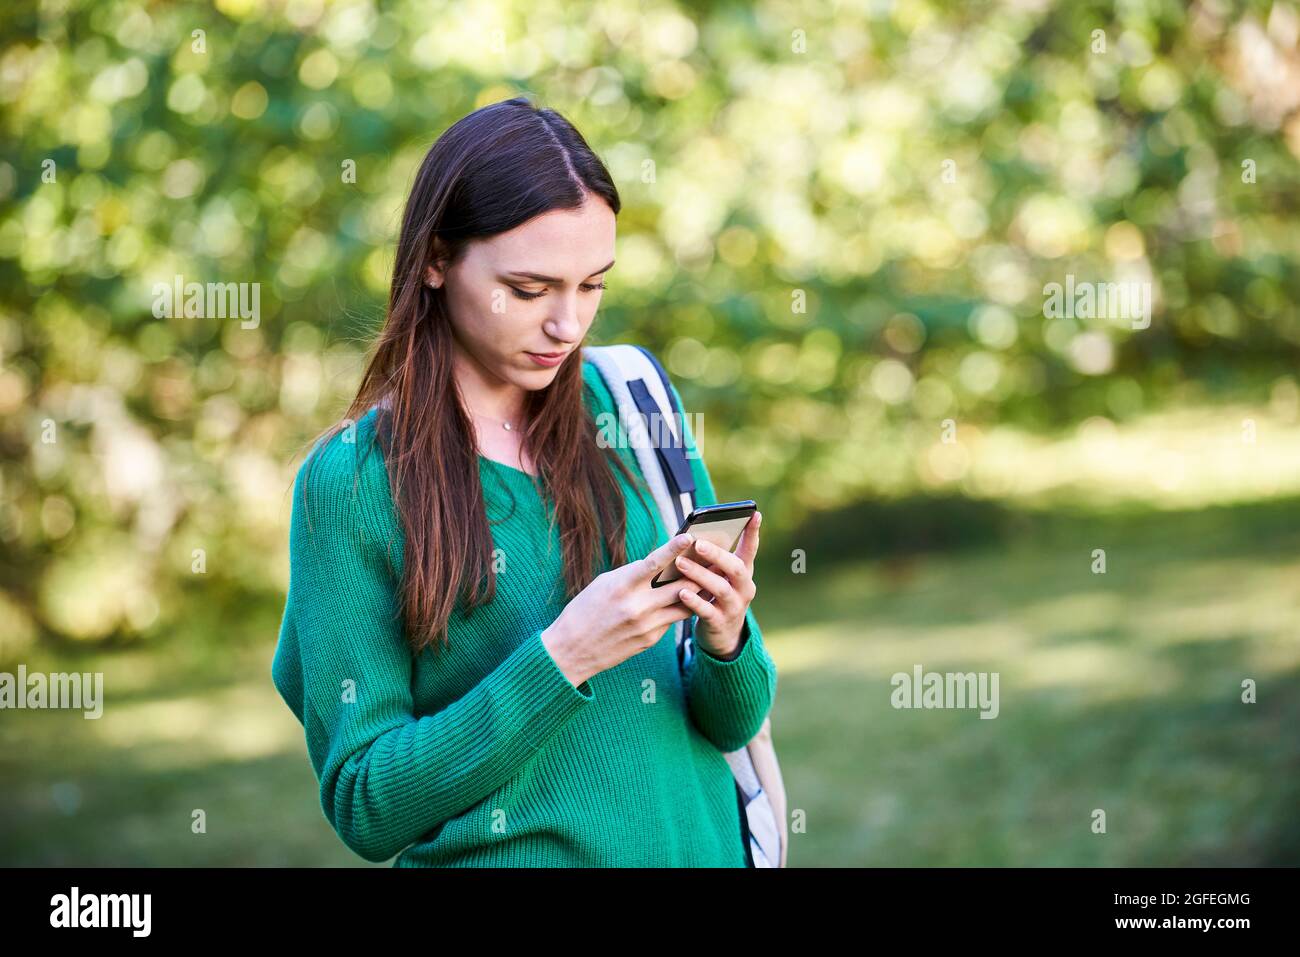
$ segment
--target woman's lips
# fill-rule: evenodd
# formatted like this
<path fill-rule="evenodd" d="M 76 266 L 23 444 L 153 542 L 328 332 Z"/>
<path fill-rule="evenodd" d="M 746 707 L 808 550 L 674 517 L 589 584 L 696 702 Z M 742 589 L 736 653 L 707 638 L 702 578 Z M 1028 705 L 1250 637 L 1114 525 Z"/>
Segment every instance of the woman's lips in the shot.
<path fill-rule="evenodd" d="M 533 361 L 542 366 L 549 367 L 553 367 L 559 365 L 569 353 L 542 353 L 526 352 Z"/>

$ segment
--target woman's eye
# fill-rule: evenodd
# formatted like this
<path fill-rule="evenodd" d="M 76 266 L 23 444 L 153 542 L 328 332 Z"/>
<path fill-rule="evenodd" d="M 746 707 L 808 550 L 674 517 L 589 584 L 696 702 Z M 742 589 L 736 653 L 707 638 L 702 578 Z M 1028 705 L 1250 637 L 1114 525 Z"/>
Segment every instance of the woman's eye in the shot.
<path fill-rule="evenodd" d="M 531 300 L 541 297 L 545 291 L 530 293 L 513 286 L 509 286 L 512 292 L 517 298 L 525 300 Z M 580 288 L 586 291 L 596 291 L 606 288 L 606 283 L 603 281 L 596 284 L 580 284 Z"/>

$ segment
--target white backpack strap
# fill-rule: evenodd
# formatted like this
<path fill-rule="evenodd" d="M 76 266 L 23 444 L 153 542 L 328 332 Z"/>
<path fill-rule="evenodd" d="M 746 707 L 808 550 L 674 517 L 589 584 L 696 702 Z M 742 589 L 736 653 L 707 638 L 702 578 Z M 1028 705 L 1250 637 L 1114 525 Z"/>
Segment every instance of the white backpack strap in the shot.
<path fill-rule="evenodd" d="M 645 348 L 634 345 L 617 345 L 609 347 L 629 388 L 634 405 L 651 425 L 647 432 L 673 502 L 674 516 L 678 524 L 669 528 L 670 535 L 693 508 L 695 484 L 684 440 L 684 415 L 671 393 L 666 373 L 657 360 Z"/>
<path fill-rule="evenodd" d="M 639 381 L 659 405 L 661 420 L 671 428 L 674 439 L 679 441 L 676 418 L 671 413 L 672 405 L 655 366 L 641 350 L 631 345 L 583 346 L 583 356 L 596 366 L 617 405 L 620 429 L 625 428 L 638 463 L 658 508 L 665 528 L 670 536 L 677 530 L 691 506 L 688 496 L 682 495 L 676 502 L 654 448 L 654 443 L 638 405 L 633 396 L 631 383 Z"/>
<path fill-rule="evenodd" d="M 678 424 L 668 411 L 672 405 L 657 366 L 642 350 L 632 345 L 621 344 L 604 346 L 583 346 L 583 357 L 596 367 L 616 403 L 619 419 L 619 433 L 624 428 L 668 535 L 674 534 L 693 505 L 691 491 L 676 497 L 671 489 L 638 404 L 632 392 L 634 382 L 659 404 L 661 420 L 673 427 Z M 674 628 L 679 665 L 684 671 L 693 655 L 693 642 L 685 622 L 676 622 Z M 675 438 L 678 434 L 674 427 L 672 433 Z"/>

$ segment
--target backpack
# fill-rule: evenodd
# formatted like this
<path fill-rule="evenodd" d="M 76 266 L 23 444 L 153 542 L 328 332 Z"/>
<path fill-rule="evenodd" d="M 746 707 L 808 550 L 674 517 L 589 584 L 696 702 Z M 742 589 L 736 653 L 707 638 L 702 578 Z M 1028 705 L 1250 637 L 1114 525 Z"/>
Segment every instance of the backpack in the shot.
<path fill-rule="evenodd" d="M 694 506 L 695 484 L 683 439 L 681 413 L 662 365 L 648 350 L 636 345 L 583 346 L 583 357 L 595 366 L 617 404 L 620 428 L 626 427 L 638 462 L 670 536 L 677 530 Z M 742 834 L 748 865 L 761 868 L 786 866 L 788 835 L 786 820 L 786 795 L 771 736 L 771 718 L 769 713 L 757 734 L 743 749 L 723 753 L 735 778 Z M 693 617 L 674 624 L 679 667 L 684 672 L 694 654 Z M 647 422 L 659 422 L 655 436 L 671 435 L 672 442 L 652 441 Z"/>

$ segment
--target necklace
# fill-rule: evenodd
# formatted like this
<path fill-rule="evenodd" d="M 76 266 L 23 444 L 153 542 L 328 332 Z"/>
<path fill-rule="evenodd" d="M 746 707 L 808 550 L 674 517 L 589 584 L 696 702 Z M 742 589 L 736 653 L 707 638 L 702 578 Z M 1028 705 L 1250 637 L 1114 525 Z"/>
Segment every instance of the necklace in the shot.
<path fill-rule="evenodd" d="M 473 414 L 478 417 L 488 419 L 488 420 L 500 423 L 506 431 L 512 431 L 513 427 L 510 422 L 481 414 L 481 413 L 474 412 Z"/>

